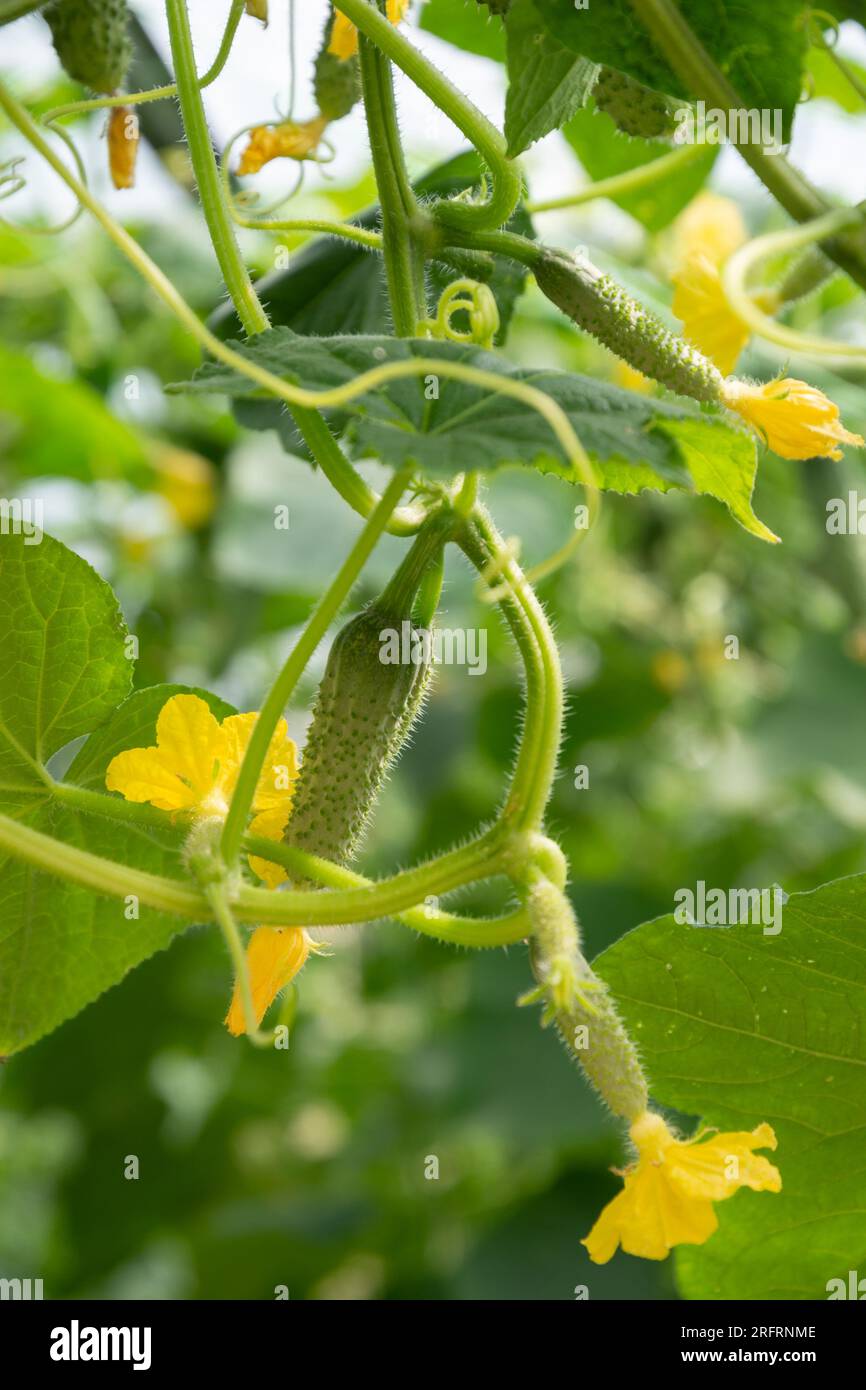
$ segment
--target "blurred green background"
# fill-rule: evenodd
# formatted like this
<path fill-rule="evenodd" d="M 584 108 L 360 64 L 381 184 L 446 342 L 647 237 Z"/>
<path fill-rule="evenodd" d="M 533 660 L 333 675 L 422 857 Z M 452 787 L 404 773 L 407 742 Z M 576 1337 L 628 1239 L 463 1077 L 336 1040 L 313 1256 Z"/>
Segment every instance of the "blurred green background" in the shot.
<path fill-rule="evenodd" d="M 607 1169 L 623 1159 L 618 1133 L 534 1011 L 513 1006 L 531 978 L 523 946 L 484 955 L 442 946 L 389 924 L 347 931 L 303 971 L 290 1052 L 263 1054 L 224 1034 L 229 968 L 217 933 L 193 929 L 68 1025 L 2 1069 L 0 1088 L 0 1277 L 43 1277 L 47 1297 L 270 1299 L 281 1285 L 296 1299 L 571 1299 L 580 1285 L 595 1299 L 673 1299 L 672 1270 L 620 1254 L 604 1269 L 591 1266 L 579 1241 L 618 1185 Z M 788 892 L 866 869 L 866 743 L 861 732 L 866 682 L 866 579 L 861 538 L 826 534 L 826 501 L 861 485 L 862 460 L 850 453 L 843 463 L 762 460 L 755 510 L 784 540 L 775 548 L 746 536 L 715 501 L 678 496 L 605 499 L 598 529 L 578 559 L 540 588 L 560 639 L 569 692 L 567 731 L 549 826 L 564 844 L 590 956 L 638 923 L 670 910 L 678 885 L 782 884 Z M 60 240 L 0 228 L 0 493 L 43 501 L 46 529 L 85 555 L 115 587 L 140 646 L 137 685 L 176 680 L 208 686 L 242 709 L 253 709 L 357 530 L 357 521 L 306 464 L 283 453 L 274 435 L 242 431 L 221 402 L 163 396 L 161 385 L 188 377 L 198 353 L 84 220 Z M 422 726 L 385 792 L 363 861 L 365 872 L 386 872 L 453 843 L 494 812 L 512 754 L 522 704 L 516 659 L 495 617 L 475 600 L 471 577 L 455 556 L 448 564 L 443 623 L 489 626 L 488 674 L 442 668 Z M 577 211 L 554 224 L 561 245 L 582 241 L 649 300 L 669 304 L 670 232 L 651 236 L 603 203 L 588 224 Z M 512 470 L 492 480 L 488 500 L 505 535 L 520 535 L 527 563 L 542 559 L 568 538 L 576 495 L 562 482 Z M 520 362 L 568 367 L 617 380 L 615 364 L 531 290 L 522 300 L 506 351 Z M 191 216 L 137 219 L 132 228 L 202 314 L 222 297 L 201 226 Z M 361 172 L 353 183 L 319 187 L 297 206 L 345 215 L 369 205 L 372 188 Z M 808 375 L 840 403 L 847 428 L 866 433 L 862 383 L 823 368 Z M 797 312 L 832 335 L 854 311 L 837 280 Z M 355 597 L 371 598 L 403 550 L 393 539 L 375 556 Z M 299 742 L 324 653 L 319 653 L 289 716 Z M 273 268 L 274 244 L 252 236 L 244 245 L 259 274 Z M 754 231 L 783 223 L 758 195 L 744 210 Z M 780 361 L 752 348 L 745 368 L 768 380 Z M 455 900 L 487 911 L 499 906 L 494 894 L 478 890 Z M 577 184 L 581 169 L 564 144 L 557 147 L 564 177 Z M 274 506 L 289 507 L 289 531 L 274 530 Z M 726 636 L 739 637 L 739 660 L 724 659 Z M 47 105 L 61 94 L 57 87 L 28 93 Z M 590 786 L 576 790 L 574 769 L 586 765 Z M 130 1155 L 139 1158 L 138 1180 L 123 1176 Z"/>

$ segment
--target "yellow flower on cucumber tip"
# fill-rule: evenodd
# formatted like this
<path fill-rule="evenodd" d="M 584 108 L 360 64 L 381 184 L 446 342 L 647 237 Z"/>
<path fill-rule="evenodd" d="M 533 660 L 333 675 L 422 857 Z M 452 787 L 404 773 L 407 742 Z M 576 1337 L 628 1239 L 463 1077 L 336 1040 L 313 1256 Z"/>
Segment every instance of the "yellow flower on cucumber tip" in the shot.
<path fill-rule="evenodd" d="M 818 389 L 799 379 L 782 377 L 766 384 L 753 384 L 731 377 L 724 382 L 721 393 L 723 403 L 739 414 L 774 452 L 787 459 L 804 459 L 826 457 L 837 460 L 842 457 L 841 444 L 863 447 L 864 438 L 843 428 L 838 406 Z"/>
<path fill-rule="evenodd" d="M 328 48 L 328 52 L 343 61 L 350 59 L 358 52 L 358 32 L 355 25 L 341 12 L 337 10 Z M 401 22 L 410 8 L 411 0 L 387 0 L 386 11 L 388 20 L 395 26 Z"/>
<path fill-rule="evenodd" d="M 156 745 L 124 751 L 113 758 L 106 772 L 106 787 L 123 795 L 127 801 L 150 804 L 165 811 L 182 812 L 195 819 L 222 819 L 226 815 L 257 716 L 256 712 L 228 716 L 219 722 L 204 699 L 191 694 L 177 694 L 164 703 L 156 723 Z M 312 945 L 304 927 L 259 927 L 253 932 L 246 952 L 257 1023 L 280 991 L 304 965 Z M 280 841 L 291 813 L 292 795 L 297 774 L 297 749 L 288 735 L 286 721 L 281 719 L 270 743 L 254 795 L 249 832 L 274 841 Z M 252 855 L 248 861 L 253 872 L 273 889 L 288 877 L 283 867 Z M 226 1022 L 233 1034 L 246 1031 L 237 986 Z"/>
<path fill-rule="evenodd" d="M 630 1133 L 638 1159 L 623 1172 L 624 1189 L 606 1206 L 588 1236 L 582 1241 L 594 1263 L 607 1263 L 620 1245 L 625 1253 L 649 1259 L 664 1259 L 673 1247 L 680 1244 L 702 1244 L 716 1231 L 718 1223 L 713 1204 L 731 1197 L 743 1186 L 756 1191 L 780 1192 L 783 1183 L 776 1167 L 754 1149 L 776 1147 L 775 1131 L 765 1122 L 751 1132 L 698 1134 L 687 1140 L 678 1139 L 660 1116 L 646 1110 L 631 1126 Z"/>
<path fill-rule="evenodd" d="M 253 128 L 246 148 L 242 154 L 236 173 L 241 176 L 257 173 L 264 165 L 277 158 L 285 157 L 303 161 L 314 155 L 329 123 L 327 118 L 320 114 L 311 120 L 301 123 L 288 121 L 277 125 L 261 125 Z"/>

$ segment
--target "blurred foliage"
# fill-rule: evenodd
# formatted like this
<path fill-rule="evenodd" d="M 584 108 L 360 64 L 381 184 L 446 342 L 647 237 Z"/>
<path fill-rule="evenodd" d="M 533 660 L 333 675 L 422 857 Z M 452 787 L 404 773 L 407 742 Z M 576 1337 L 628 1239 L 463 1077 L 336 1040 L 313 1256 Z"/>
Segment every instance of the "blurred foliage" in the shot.
<path fill-rule="evenodd" d="M 304 969 L 291 1052 L 259 1053 L 222 1032 L 230 972 L 217 933 L 192 929 L 61 1030 L 3 1069 L 0 1121 L 0 1276 L 42 1276 L 48 1297 L 271 1298 L 285 1284 L 292 1298 L 569 1299 L 584 1284 L 593 1298 L 674 1298 L 672 1270 L 620 1255 L 604 1269 L 591 1266 L 579 1242 L 613 1188 L 606 1168 L 622 1159 L 616 1131 L 532 1011 L 513 1008 L 530 975 L 524 948 L 474 955 L 416 938 L 390 923 L 336 934 L 331 954 Z M 827 536 L 826 503 L 861 484 L 862 461 L 790 463 L 762 457 L 755 507 L 785 544 L 765 546 L 739 529 L 716 501 L 674 495 L 606 498 L 599 527 L 579 559 L 541 586 L 561 644 L 570 700 L 551 823 L 570 859 L 573 895 L 592 956 L 637 923 L 669 911 L 677 885 L 780 882 L 789 892 L 866 869 L 866 745 L 859 731 L 866 685 L 866 571 L 861 537 Z M 46 529 L 87 557 L 114 586 L 141 649 L 135 681 L 200 683 L 241 709 L 254 708 L 359 525 L 307 465 L 284 455 L 274 435 L 245 432 L 222 402 L 162 395 L 161 385 L 190 375 L 198 353 L 101 237 L 82 221 L 60 241 L 0 230 L 0 331 L 6 375 L 0 393 L 0 493 L 42 500 Z M 520 690 L 514 654 L 495 617 L 477 604 L 468 570 L 449 560 L 442 619 L 450 626 L 490 624 L 490 666 L 483 680 L 444 667 L 413 745 L 386 789 L 362 867 L 378 873 L 448 846 L 495 809 L 519 724 Z M 574 493 L 561 480 L 507 469 L 489 484 L 489 502 L 505 534 L 521 536 L 526 561 L 542 560 L 570 535 Z M 614 361 L 532 292 L 520 300 L 507 352 L 514 362 L 566 367 L 618 381 Z M 220 284 L 200 232 L 167 219 L 132 228 L 203 315 L 220 300 Z M 646 296 L 668 304 L 669 235 L 643 233 L 620 255 L 613 236 L 592 252 Z M 216 495 L 190 530 L 153 460 L 170 449 L 204 460 Z M 866 432 L 863 382 L 816 365 L 809 377 L 841 404 L 848 429 Z M 841 328 L 853 310 L 838 279 L 791 313 L 798 326 L 825 312 L 828 333 Z M 369 599 L 403 550 L 390 539 L 371 562 L 355 597 Z M 357 215 L 371 203 L 369 183 L 329 194 L 334 216 Z M 321 653 L 299 689 L 289 724 L 301 740 Z M 850 106 L 824 60 L 811 64 L 822 95 Z M 781 363 L 753 348 L 745 368 L 767 378 Z M 780 224 L 764 203 L 747 209 L 754 231 Z M 479 51 L 499 41 L 464 7 Z M 271 242 L 248 242 L 261 269 L 273 264 Z M 591 235 L 579 209 L 565 223 L 574 239 Z M 433 0 L 423 19 L 433 33 L 448 4 Z M 492 910 L 494 895 L 475 890 L 461 901 Z M 273 529 L 274 506 L 289 507 L 289 531 Z M 725 660 L 725 637 L 739 637 L 739 660 Z M 563 143 L 561 156 L 576 185 L 580 170 Z M 138 1180 L 123 1176 L 129 1155 L 141 1160 Z M 589 788 L 576 790 L 575 769 L 587 766 Z"/>

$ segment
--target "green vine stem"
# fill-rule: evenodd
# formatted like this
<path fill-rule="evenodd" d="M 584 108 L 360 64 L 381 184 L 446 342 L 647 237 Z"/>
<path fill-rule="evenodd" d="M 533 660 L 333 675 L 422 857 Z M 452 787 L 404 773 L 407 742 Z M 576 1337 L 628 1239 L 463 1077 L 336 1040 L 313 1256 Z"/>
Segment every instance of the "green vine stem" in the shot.
<path fill-rule="evenodd" d="M 454 201 L 444 201 L 435 206 L 432 213 L 441 224 L 469 231 L 498 228 L 508 221 L 519 201 L 521 186 L 519 173 L 507 156 L 507 147 L 503 136 L 466 96 L 392 25 L 369 0 L 334 0 L 335 8 L 345 14 L 369 40 L 411 79 L 461 131 L 471 141 L 490 169 L 492 185 L 489 200 L 483 204 L 471 205 Z"/>
<path fill-rule="evenodd" d="M 722 272 L 723 287 L 731 308 L 757 335 L 789 351 L 829 357 L 841 363 L 862 364 L 866 359 L 866 346 L 836 342 L 823 336 L 804 334 L 779 323 L 761 310 L 746 288 L 747 279 L 752 269 L 763 260 L 819 242 L 854 223 L 863 222 L 863 212 L 851 209 L 828 213 L 821 218 L 795 229 L 765 235 L 751 240 L 731 256 Z"/>
<path fill-rule="evenodd" d="M 270 327 L 269 321 L 254 288 L 238 247 L 232 222 L 223 198 L 218 171 L 204 110 L 196 69 L 186 0 L 166 0 L 166 12 L 180 106 L 192 165 L 209 234 L 226 286 L 247 335 L 256 334 Z"/>
<path fill-rule="evenodd" d="M 679 78 L 695 97 L 704 99 L 708 105 L 726 110 L 740 109 L 743 103 L 735 89 L 704 48 L 673 0 L 630 0 L 633 9 Z M 780 152 L 770 156 L 761 145 L 746 143 L 738 145 L 739 152 L 780 204 L 799 222 L 810 221 L 830 210 L 827 200 Z M 866 248 L 863 241 L 850 236 L 837 236 L 822 245 L 826 253 L 862 287 L 866 289 Z"/>
<path fill-rule="evenodd" d="M 219 340 L 199 319 L 168 278 L 127 231 L 121 227 L 83 182 L 66 167 L 45 139 L 39 127 L 5 85 L 0 81 L 0 105 L 12 122 L 94 217 L 109 237 L 166 306 L 211 355 L 227 363 L 285 401 L 290 407 L 298 404 L 298 394 L 279 378 L 254 366 Z M 354 469 L 331 434 L 326 422 L 317 412 L 315 393 L 302 393 L 312 408 L 295 414 L 295 419 L 314 458 L 339 495 L 360 515 L 368 518 L 380 499 Z M 395 514 L 388 529 L 399 535 L 415 534 L 425 515 L 422 508 L 408 507 Z"/>
<path fill-rule="evenodd" d="M 364 527 L 333 581 L 320 600 L 263 703 L 246 751 L 226 818 L 221 840 L 221 852 L 227 864 L 234 864 L 238 857 L 259 778 L 272 736 L 294 690 L 309 661 L 349 594 L 379 540 L 411 477 L 411 466 L 394 474 L 379 503 Z"/>
<path fill-rule="evenodd" d="M 426 314 L 423 249 L 416 246 L 412 226 L 418 219 L 418 205 L 406 168 L 398 126 L 391 68 L 388 60 L 366 37 L 360 36 L 359 59 L 368 134 L 381 211 L 384 263 L 395 333 L 401 337 L 414 337 L 416 323 Z"/>
<path fill-rule="evenodd" d="M 574 207 L 602 197 L 612 199 L 641 189 L 673 174 L 681 172 L 702 157 L 704 153 L 699 146 L 687 146 L 672 151 L 637 167 L 592 183 L 572 194 L 549 200 L 527 202 L 524 207 L 528 213 L 535 214 Z"/>

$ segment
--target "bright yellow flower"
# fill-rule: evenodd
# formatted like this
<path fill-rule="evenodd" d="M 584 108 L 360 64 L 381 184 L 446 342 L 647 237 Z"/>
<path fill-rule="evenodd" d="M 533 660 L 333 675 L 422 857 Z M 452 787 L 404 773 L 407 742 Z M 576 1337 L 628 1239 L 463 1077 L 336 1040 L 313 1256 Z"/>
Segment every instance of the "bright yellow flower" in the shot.
<path fill-rule="evenodd" d="M 338 11 L 335 16 L 335 20 L 328 49 L 329 52 L 344 62 L 358 53 L 358 33 L 356 27 L 345 15 Z M 388 18 L 393 25 L 399 24 L 408 12 L 412 0 L 387 0 L 386 12 Z"/>
<path fill-rule="evenodd" d="M 674 230 L 675 259 L 681 265 L 697 255 L 703 256 L 719 268 L 747 239 L 747 230 L 737 204 L 721 195 L 704 191 L 695 197 L 677 220 Z"/>
<path fill-rule="evenodd" d="M 151 454 L 150 462 L 154 472 L 156 489 L 168 502 L 181 524 L 188 530 L 196 530 L 205 525 L 212 515 L 217 502 L 216 471 L 208 459 L 199 454 L 172 446 L 156 446 Z"/>
<path fill-rule="evenodd" d="M 776 1137 L 770 1125 L 763 1123 L 752 1132 L 717 1133 L 708 1140 L 699 1134 L 688 1140 L 677 1140 L 660 1116 L 647 1111 L 632 1125 L 630 1133 L 638 1154 L 637 1161 L 624 1172 L 624 1189 L 607 1205 L 584 1243 L 594 1263 L 607 1263 L 620 1245 L 626 1253 L 649 1259 L 663 1259 L 676 1244 L 703 1244 L 718 1228 L 713 1203 L 729 1198 L 742 1186 L 757 1191 L 780 1192 L 782 1184 L 778 1170 L 765 1158 L 752 1152 L 758 1148 L 776 1149 Z"/>
<path fill-rule="evenodd" d="M 726 375 L 733 371 L 739 356 L 749 339 L 751 330 L 730 307 L 724 291 L 721 272 L 726 261 L 747 239 L 746 227 L 738 208 L 731 200 L 712 193 L 700 193 L 677 221 L 675 240 L 676 265 L 671 277 L 674 285 L 673 312 L 683 325 L 683 335 Z M 755 294 L 755 301 L 767 312 L 776 312 L 779 299 L 771 290 Z"/>
<path fill-rule="evenodd" d="M 654 388 L 654 384 L 650 379 L 621 359 L 617 359 L 614 365 L 614 381 L 622 388 L 643 394 L 650 394 Z"/>
<path fill-rule="evenodd" d="M 129 750 L 114 756 L 106 772 L 106 787 L 133 802 L 147 802 L 165 811 L 182 811 L 196 818 L 225 818 L 256 718 L 256 712 L 229 716 L 219 723 L 204 700 L 194 695 L 175 695 L 164 704 L 157 721 L 155 746 Z M 304 927 L 257 928 L 247 947 L 247 958 L 258 1023 L 278 993 L 304 965 L 311 945 Z M 255 792 L 250 833 L 279 842 L 288 822 L 297 770 L 297 750 L 282 719 L 272 737 Z M 250 856 L 250 868 L 273 889 L 288 877 L 282 866 Z M 232 1032 L 244 1032 L 237 987 L 226 1022 Z"/>
<path fill-rule="evenodd" d="M 839 407 L 818 389 L 799 379 L 783 378 L 761 385 L 754 385 L 731 378 L 724 383 L 721 396 L 726 405 L 738 413 L 777 454 L 787 459 L 803 459 L 826 457 L 837 460 L 842 457 L 841 443 L 862 447 L 865 439 L 844 429 L 840 419 Z"/>
<path fill-rule="evenodd" d="M 251 132 L 249 142 L 241 157 L 237 171 L 240 176 L 256 173 L 266 164 L 276 158 L 287 157 L 301 162 L 314 154 L 329 123 L 326 117 L 320 115 L 305 123 L 285 122 L 274 126 L 264 125 L 255 127 Z"/>
<path fill-rule="evenodd" d="M 684 337 L 709 358 L 725 376 L 731 373 L 750 336 L 750 329 L 729 307 L 719 270 L 705 255 L 697 253 L 674 272 L 672 277 L 675 288 L 672 307 L 676 317 L 682 321 Z"/>

